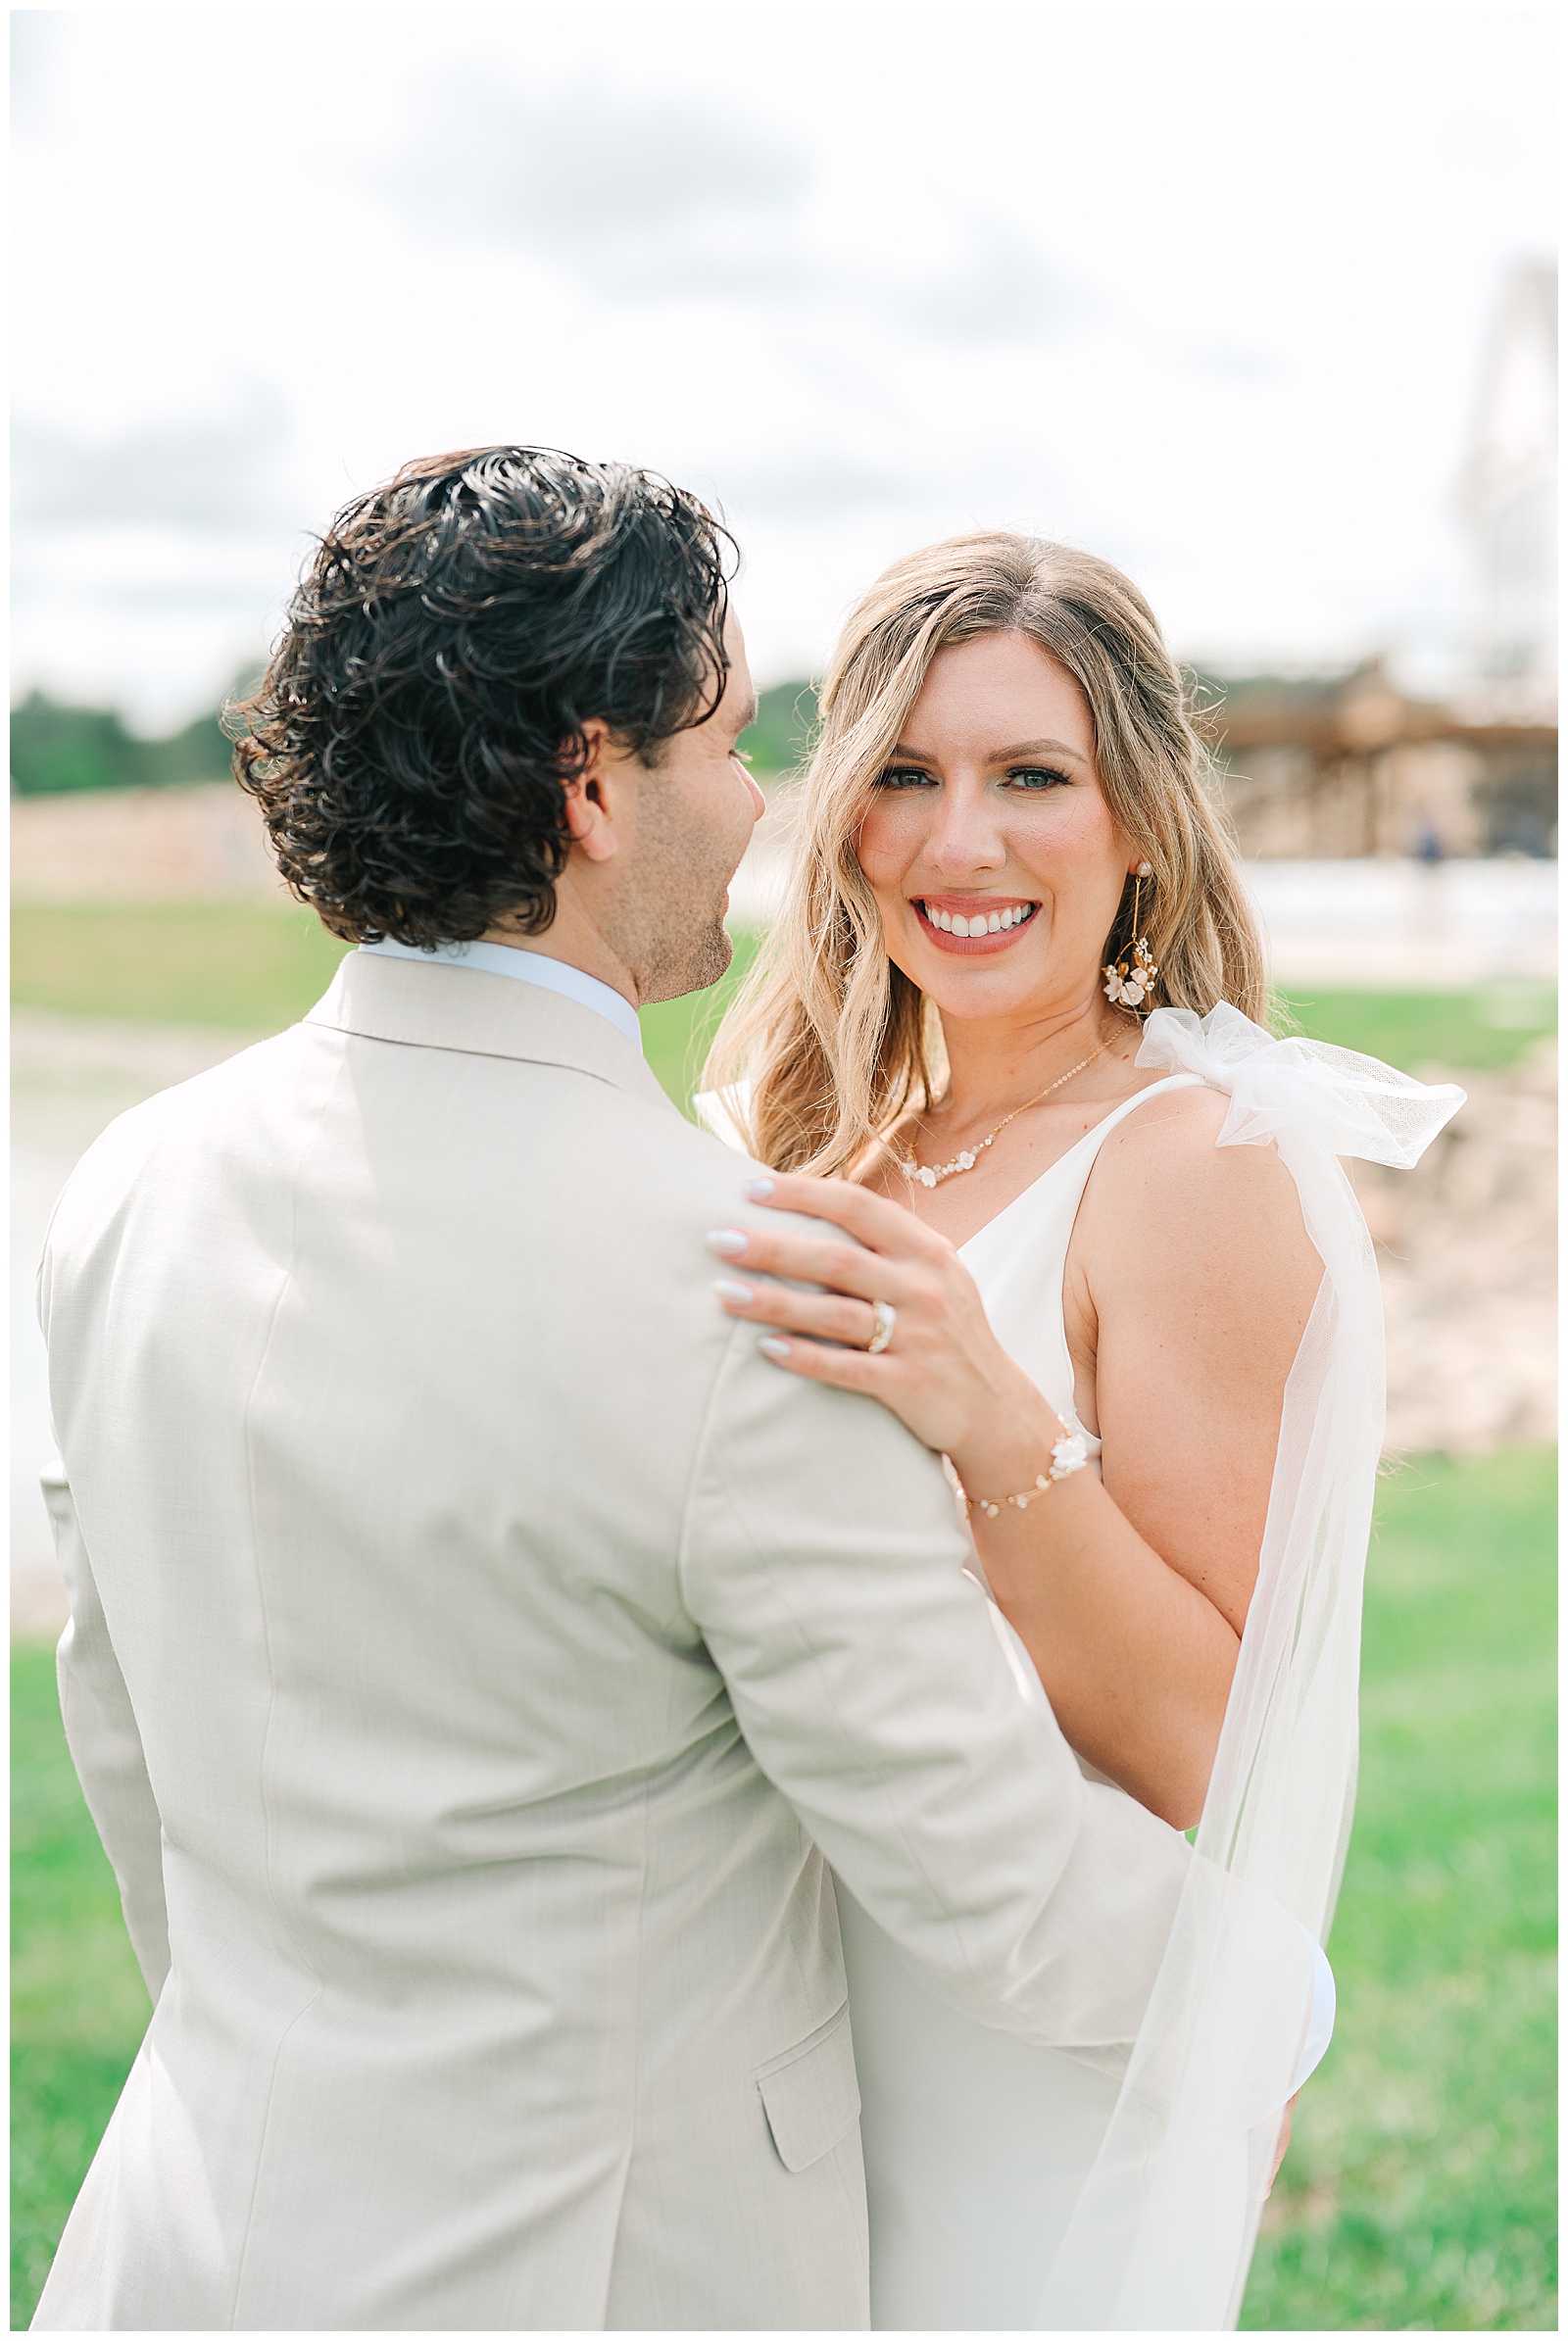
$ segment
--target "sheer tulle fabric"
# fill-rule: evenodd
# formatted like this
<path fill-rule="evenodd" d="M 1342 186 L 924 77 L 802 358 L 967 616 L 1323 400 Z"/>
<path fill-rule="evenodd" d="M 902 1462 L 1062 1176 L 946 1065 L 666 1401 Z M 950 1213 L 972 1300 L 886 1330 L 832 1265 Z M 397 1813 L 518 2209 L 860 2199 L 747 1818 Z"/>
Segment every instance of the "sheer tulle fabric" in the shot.
<path fill-rule="evenodd" d="M 1321 1942 L 1327 1934 L 1343 1866 L 1354 1794 L 1361 1587 L 1385 1411 L 1382 1308 L 1372 1245 L 1340 1154 L 1409 1168 L 1464 1099 L 1458 1088 L 1424 1086 L 1371 1058 L 1301 1039 L 1276 1040 L 1227 1004 L 1204 1016 L 1169 1008 L 1150 1015 L 1137 1063 L 1144 1069 L 1190 1072 L 1232 1098 L 1219 1145 L 1274 1144 L 1296 1182 L 1306 1231 L 1325 1266 L 1317 1300 L 1289 1381 L 1257 1583 L 1197 1845 L 1193 1876 L 1112 2119 L 1046 2283 L 1036 2329 L 1227 2330 L 1237 2321 L 1267 2176 L 1305 2030 L 1300 1978 L 1261 1897 L 1285 1907 Z"/>

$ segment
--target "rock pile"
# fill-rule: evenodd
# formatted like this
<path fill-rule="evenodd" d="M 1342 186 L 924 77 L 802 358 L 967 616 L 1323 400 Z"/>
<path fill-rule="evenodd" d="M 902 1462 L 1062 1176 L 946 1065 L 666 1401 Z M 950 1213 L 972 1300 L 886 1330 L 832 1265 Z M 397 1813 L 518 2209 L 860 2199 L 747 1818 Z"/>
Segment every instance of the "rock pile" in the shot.
<path fill-rule="evenodd" d="M 1389 1350 L 1388 1448 L 1397 1452 L 1483 1450 L 1507 1441 L 1555 1439 L 1556 1041 L 1548 1038 L 1505 1073 L 1420 1067 L 1422 1079 L 1458 1081 L 1468 1100 L 1411 1173 L 1355 1162 L 1351 1173 L 1378 1248 L 1386 1307 Z"/>

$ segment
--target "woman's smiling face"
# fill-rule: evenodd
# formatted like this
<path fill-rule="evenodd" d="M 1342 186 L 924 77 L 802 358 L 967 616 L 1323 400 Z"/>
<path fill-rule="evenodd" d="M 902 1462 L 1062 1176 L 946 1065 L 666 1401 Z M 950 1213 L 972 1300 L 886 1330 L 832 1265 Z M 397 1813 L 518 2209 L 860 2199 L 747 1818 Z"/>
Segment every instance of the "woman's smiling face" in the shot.
<path fill-rule="evenodd" d="M 877 902 L 889 957 L 949 1016 L 975 1018 L 1062 1011 L 1086 1005 L 1097 989 L 1102 951 L 1137 853 L 1111 814 L 1100 786 L 1090 709 L 1075 679 L 1022 632 L 999 631 L 940 650 L 860 822 L 857 855 Z"/>

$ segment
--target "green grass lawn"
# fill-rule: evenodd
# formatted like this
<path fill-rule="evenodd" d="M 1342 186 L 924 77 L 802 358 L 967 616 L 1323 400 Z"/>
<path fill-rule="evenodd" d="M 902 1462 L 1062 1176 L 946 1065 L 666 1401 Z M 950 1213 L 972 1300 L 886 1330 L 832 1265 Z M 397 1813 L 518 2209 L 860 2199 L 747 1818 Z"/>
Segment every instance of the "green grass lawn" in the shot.
<path fill-rule="evenodd" d="M 12 985 L 16 1003 L 71 1012 L 213 1025 L 252 1033 L 274 1031 L 301 1016 L 324 991 L 344 948 L 305 909 L 287 904 L 201 903 L 105 905 L 17 905 L 12 918 Z M 1464 1068 L 1507 1065 L 1542 1032 L 1555 1029 L 1555 997 L 1544 990 L 1527 988 L 1506 994 L 1393 994 L 1322 990 L 1286 1000 L 1297 1026 L 1309 1035 L 1363 1050 L 1409 1069 L 1434 1060 Z M 642 1019 L 650 1060 L 676 1101 L 686 1104 L 709 1035 L 757 941 L 742 934 L 732 974 L 710 993 L 650 1008 Z"/>
<path fill-rule="evenodd" d="M 1243 2321 L 1248 2329 L 1554 2329 L 1554 1455 L 1521 1449 L 1471 1462 L 1419 1461 L 1382 1483 L 1368 1582 L 1361 1786 L 1357 1822 L 1332 1950 L 1342 1995 L 1337 2040 L 1298 2107 L 1295 2143 L 1272 2200 Z M 13 1651 L 13 2319 L 25 2324 L 74 2194 L 131 2060 L 148 2012 L 109 1873 L 76 1789 L 58 1722 L 51 1652 L 22 1644 Z"/>
<path fill-rule="evenodd" d="M 73 2200 L 119 2093 L 149 2015 L 147 1996 L 123 1928 L 116 1886 L 84 1805 L 67 1753 L 57 1706 L 53 1650 L 21 1643 L 13 1647 L 11 1676 L 12 2019 L 11 2106 L 12 2329 L 25 2328 Z"/>
<path fill-rule="evenodd" d="M 1377 993 L 1316 989 L 1309 995 L 1299 990 L 1283 996 L 1283 1003 L 1296 1027 L 1310 1037 L 1360 1051 L 1410 1071 L 1432 1062 L 1460 1068 L 1496 1069 L 1508 1066 L 1537 1039 L 1557 1027 L 1556 994 L 1549 985 L 1494 986 L 1475 993 Z"/>
<path fill-rule="evenodd" d="M 1555 1459 L 1544 1450 L 1522 1450 L 1471 1463 L 1420 1460 L 1382 1484 L 1369 1572 L 1364 1652 L 1360 1791 L 1352 1848 L 1331 1946 L 1342 1997 L 1336 2041 L 1298 2108 L 1294 2143 L 1271 2202 L 1242 2323 L 1249 2329 L 1555 2329 Z"/>
<path fill-rule="evenodd" d="M 323 993 L 346 947 L 330 936 L 314 914 L 298 906 L 220 902 L 137 903 L 109 905 L 14 905 L 12 912 L 12 998 L 16 1004 L 86 1014 L 209 1025 L 255 1033 L 277 1031 L 302 1016 Z"/>
<path fill-rule="evenodd" d="M 310 911 L 287 905 L 200 902 L 105 906 L 16 905 L 12 914 L 12 999 L 19 1005 L 83 1014 L 216 1026 L 251 1034 L 275 1031 L 304 1015 L 325 989 L 345 949 Z M 686 1105 L 713 1028 L 756 946 L 756 936 L 740 934 L 730 974 L 709 993 L 648 1008 L 642 1018 L 648 1059 L 676 1102 Z"/>

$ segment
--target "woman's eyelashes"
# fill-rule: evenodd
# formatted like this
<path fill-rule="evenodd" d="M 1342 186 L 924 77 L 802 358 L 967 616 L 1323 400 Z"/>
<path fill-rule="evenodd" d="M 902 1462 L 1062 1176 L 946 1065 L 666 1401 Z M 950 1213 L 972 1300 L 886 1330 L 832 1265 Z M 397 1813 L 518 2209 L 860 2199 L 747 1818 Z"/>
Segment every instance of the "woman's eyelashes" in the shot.
<path fill-rule="evenodd" d="M 1019 766 L 1010 768 L 1005 777 L 1010 782 L 1016 783 L 1026 790 L 1037 791 L 1071 785 L 1070 775 L 1056 767 Z"/>
<path fill-rule="evenodd" d="M 1002 785 L 1012 785 L 1024 793 L 1041 793 L 1056 787 L 1071 787 L 1071 776 L 1060 768 L 1029 765 L 1009 767 L 1001 777 Z M 923 767 L 889 765 L 881 774 L 876 785 L 886 790 L 908 790 L 941 786 L 939 775 Z"/>

